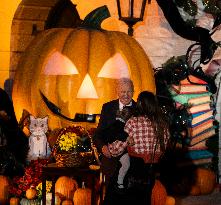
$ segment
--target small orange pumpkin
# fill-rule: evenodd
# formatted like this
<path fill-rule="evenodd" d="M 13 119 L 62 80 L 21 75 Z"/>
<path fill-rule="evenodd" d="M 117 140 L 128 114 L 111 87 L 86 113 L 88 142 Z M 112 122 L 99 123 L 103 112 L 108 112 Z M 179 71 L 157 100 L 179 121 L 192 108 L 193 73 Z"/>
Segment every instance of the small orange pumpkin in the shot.
<path fill-rule="evenodd" d="M 26 198 L 30 200 L 34 199 L 37 195 L 37 191 L 34 186 L 31 186 L 30 188 L 26 190 Z"/>
<path fill-rule="evenodd" d="M 73 205 L 73 204 L 72 200 L 68 199 L 67 199 L 63 201 L 62 204 L 63 205 Z"/>
<path fill-rule="evenodd" d="M 175 198 L 171 196 L 167 196 L 165 205 L 175 205 Z"/>
<path fill-rule="evenodd" d="M 165 188 L 159 180 L 157 180 L 156 179 L 155 184 L 152 190 L 151 203 L 151 205 L 165 205 L 167 196 L 167 193 Z"/>
<path fill-rule="evenodd" d="M 0 175 L 0 204 L 4 204 L 7 203 L 7 202 L 9 198 L 9 181 L 8 177 L 4 176 L 5 175 Z"/>
<path fill-rule="evenodd" d="M 79 188 L 75 191 L 73 199 L 74 205 L 91 205 L 91 189 L 85 187 L 85 185 L 83 181 L 82 184 L 82 188 Z"/>
<path fill-rule="evenodd" d="M 199 186 L 201 194 L 209 194 L 214 190 L 216 182 L 216 176 L 214 172 L 214 171 L 204 168 L 198 168 L 196 171 L 196 185 Z"/>
<path fill-rule="evenodd" d="M 64 199 L 68 199 L 73 200 L 74 193 L 78 187 L 78 185 L 76 181 L 76 180 L 73 179 L 69 177 L 65 176 L 62 176 L 58 178 L 55 184 L 55 192 L 59 194 L 60 197 Z"/>
<path fill-rule="evenodd" d="M 20 199 L 17 197 L 11 197 L 10 199 L 10 203 L 9 201 L 10 205 L 19 205 L 20 203 Z"/>

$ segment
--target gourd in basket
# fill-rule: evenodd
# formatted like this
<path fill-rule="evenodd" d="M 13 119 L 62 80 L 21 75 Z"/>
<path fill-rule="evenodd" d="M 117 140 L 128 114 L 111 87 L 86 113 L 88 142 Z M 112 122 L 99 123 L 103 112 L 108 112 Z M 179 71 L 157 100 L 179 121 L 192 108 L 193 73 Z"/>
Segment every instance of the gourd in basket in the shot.
<path fill-rule="evenodd" d="M 53 154 L 55 158 L 56 162 L 57 167 L 81 167 L 88 166 L 92 160 L 92 155 L 91 140 L 88 133 L 86 129 L 80 126 L 70 126 L 72 127 L 63 128 L 59 134 L 56 142 L 53 149 Z"/>

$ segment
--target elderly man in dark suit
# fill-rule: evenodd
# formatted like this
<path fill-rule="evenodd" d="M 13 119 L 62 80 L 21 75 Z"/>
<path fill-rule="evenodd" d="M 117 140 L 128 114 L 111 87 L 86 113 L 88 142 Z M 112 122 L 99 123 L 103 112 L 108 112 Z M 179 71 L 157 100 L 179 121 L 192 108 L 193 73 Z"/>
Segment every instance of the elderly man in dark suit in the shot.
<path fill-rule="evenodd" d="M 101 164 L 101 169 L 103 173 L 105 176 L 105 182 L 107 190 L 106 196 L 108 196 L 105 198 L 108 198 L 109 192 L 108 190 L 112 190 L 112 185 L 113 177 L 119 165 L 119 161 L 116 158 L 112 157 L 108 148 L 107 144 L 105 144 L 105 128 L 106 128 L 111 124 L 115 122 L 116 118 L 116 114 L 118 110 L 122 110 L 124 106 L 131 106 L 135 108 L 136 103 L 132 100 L 133 95 L 134 91 L 134 87 L 133 83 L 130 79 L 126 78 L 120 78 L 117 82 L 117 87 L 116 92 L 117 90 L 118 99 L 105 103 L 102 107 L 99 123 L 93 138 L 95 146 L 97 147 L 98 152 L 102 153 Z M 108 204 L 108 202 L 105 203 Z"/>

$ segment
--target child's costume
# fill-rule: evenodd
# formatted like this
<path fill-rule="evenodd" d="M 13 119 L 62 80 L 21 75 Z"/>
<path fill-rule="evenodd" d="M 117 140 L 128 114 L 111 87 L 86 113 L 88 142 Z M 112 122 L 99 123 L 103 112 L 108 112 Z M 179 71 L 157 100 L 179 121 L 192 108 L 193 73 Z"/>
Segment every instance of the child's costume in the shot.
<path fill-rule="evenodd" d="M 124 178 L 130 166 L 130 159 L 126 149 L 126 148 L 128 144 L 127 138 L 128 140 L 128 134 L 124 131 L 124 127 L 126 122 L 126 120 L 128 120 L 132 113 L 130 108 L 126 107 L 121 111 L 117 114 L 116 121 L 109 126 L 109 127 L 105 129 L 106 133 L 105 141 L 108 146 L 110 152 L 113 157 L 118 157 L 121 164 L 121 166 L 119 170 L 117 182 L 118 184 L 118 188 L 124 188 L 123 183 Z"/>

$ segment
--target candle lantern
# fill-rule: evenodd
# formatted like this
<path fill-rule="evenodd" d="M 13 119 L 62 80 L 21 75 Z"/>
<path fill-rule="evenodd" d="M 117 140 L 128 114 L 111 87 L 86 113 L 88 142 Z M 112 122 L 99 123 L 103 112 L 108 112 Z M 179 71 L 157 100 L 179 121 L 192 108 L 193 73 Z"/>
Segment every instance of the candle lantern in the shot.
<path fill-rule="evenodd" d="M 119 19 L 120 20 L 124 22 L 128 25 L 128 35 L 133 36 L 133 27 L 137 22 L 142 21 L 143 21 L 143 18 L 145 10 L 146 2 L 147 0 L 117 0 L 117 4 Z M 148 0 L 148 4 L 149 2 L 150 4 L 150 0 Z"/>

